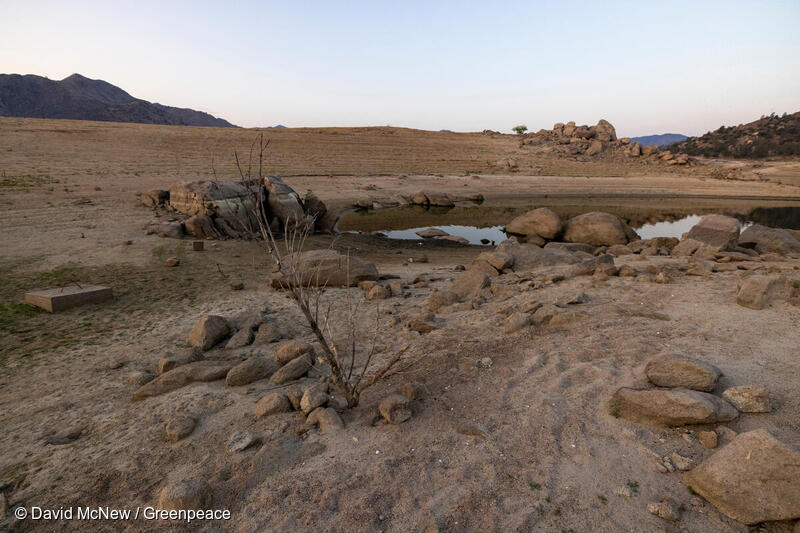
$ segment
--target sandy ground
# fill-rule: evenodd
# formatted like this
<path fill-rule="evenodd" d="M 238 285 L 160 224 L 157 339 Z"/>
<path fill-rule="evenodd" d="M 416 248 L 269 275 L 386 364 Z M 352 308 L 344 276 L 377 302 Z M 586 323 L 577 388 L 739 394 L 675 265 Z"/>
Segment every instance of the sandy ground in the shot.
<path fill-rule="evenodd" d="M 210 242 L 206 252 L 190 252 L 189 242 L 145 236 L 142 229 L 153 213 L 135 203 L 135 191 L 167 187 L 174 179 L 206 177 L 208 145 L 223 152 L 251 142 L 253 131 L 0 119 L 0 171 L 6 172 L 0 194 L 0 294 L 3 306 L 0 348 L 0 488 L 12 506 L 108 506 L 121 508 L 154 505 L 165 482 L 187 476 L 204 478 L 212 485 L 214 507 L 231 509 L 232 520 L 198 526 L 211 531 L 748 531 L 687 491 L 678 473 L 660 474 L 655 459 L 676 451 L 699 462 L 712 453 L 678 430 L 640 426 L 610 416 L 606 401 L 619 386 L 644 385 L 643 364 L 658 353 L 680 351 L 718 365 L 725 373 L 719 388 L 750 383 L 767 386 L 776 406 L 771 414 L 745 414 L 726 426 L 739 431 L 765 427 L 785 443 L 800 449 L 800 398 L 797 394 L 800 309 L 787 302 L 758 312 L 734 304 L 739 272 L 714 274 L 710 278 L 680 277 L 665 285 L 623 278 L 580 277 L 533 290 L 503 278 L 508 290 L 477 309 L 437 315 L 438 330 L 421 336 L 403 327 L 436 288 L 442 288 L 482 249 L 476 247 L 406 242 L 355 236 L 340 236 L 332 245 L 374 261 L 382 274 L 428 280 L 429 288 L 409 288 L 406 297 L 361 304 L 364 324 L 372 324 L 378 312 L 381 358 L 408 344 L 408 358 L 393 376 L 368 391 L 357 408 L 343 413 L 346 428 L 330 434 L 294 431 L 302 423 L 293 413 L 256 420 L 251 407 L 271 386 L 263 380 L 244 387 L 226 387 L 223 381 L 193 385 L 135 404 L 125 377 L 132 370 L 152 370 L 161 355 L 179 350 L 196 319 L 209 312 L 231 317 L 244 309 L 264 309 L 286 338 L 311 339 L 291 301 L 267 287 L 268 262 L 253 242 Z M 463 165 L 475 150 L 486 160 L 517 149 L 515 141 L 476 134 L 465 143 L 422 137 L 386 160 L 368 139 L 354 148 L 332 148 L 345 133 L 292 131 L 273 147 L 297 191 L 309 188 L 340 209 L 360 195 L 381 200 L 422 189 L 497 197 L 526 194 L 641 195 L 679 200 L 688 196 L 783 198 L 800 196 L 800 189 L 785 183 L 711 180 L 702 170 L 680 173 L 625 168 L 609 177 L 480 173 L 478 180 L 448 165 Z M 74 281 L 112 285 L 115 301 L 54 314 L 19 312 L 9 307 L 27 290 Z M 548 303 L 578 291 L 586 292 L 589 302 L 573 306 L 578 318 L 562 326 L 535 326 L 513 334 L 503 334 L 504 311 L 533 301 Z M 431 394 L 414 405 L 414 418 L 400 426 L 372 426 L 379 399 L 407 381 L 423 382 Z M 197 524 L 139 522 L 91 523 L 92 531 L 195 530 Z M 173 445 L 164 440 L 164 424 L 179 413 L 197 417 L 199 425 L 189 437 Z M 682 519 L 672 525 L 646 512 L 646 505 L 666 495 L 685 505 Z M 85 531 L 87 523 L 15 522 L 10 518 L 0 524 L 21 531 Z M 260 435 L 263 445 L 235 455 L 225 451 L 230 434 L 245 429 Z M 215 349 L 206 356 L 237 360 L 273 349 L 249 347 L 237 350 Z M 46 445 L 46 437 L 77 426 L 82 437 L 66 445 Z M 422 248 L 431 262 L 409 265 L 404 259 Z M 772 264 L 771 268 L 796 275 L 796 261 Z M 676 260 L 624 258 L 639 267 Z M 346 291 L 337 288 L 326 295 L 338 307 Z M 179 268 L 165 268 L 162 257 L 181 256 Z M 317 236 L 310 246 L 331 246 L 332 236 Z M 629 498 L 615 494 L 628 484 L 639 487 Z M 791 524 L 767 524 L 766 531 L 791 531 Z M 245 291 L 227 289 L 231 280 L 244 281 Z M 456 155 L 437 164 L 437 150 Z M 491 369 L 475 365 L 484 356 L 492 359 Z"/>

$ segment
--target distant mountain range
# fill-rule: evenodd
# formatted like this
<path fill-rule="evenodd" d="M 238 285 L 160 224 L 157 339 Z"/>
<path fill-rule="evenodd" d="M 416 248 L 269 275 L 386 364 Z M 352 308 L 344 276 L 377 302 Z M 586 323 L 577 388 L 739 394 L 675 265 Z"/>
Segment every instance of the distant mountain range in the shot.
<path fill-rule="evenodd" d="M 231 123 L 203 112 L 185 108 L 171 107 L 135 98 L 123 90 L 105 81 L 89 79 L 79 74 L 74 74 L 60 81 L 34 75 L 0 74 L 0 116 L 124 122 L 154 124 L 197 126 L 234 127 Z"/>
<path fill-rule="evenodd" d="M 679 151 L 695 156 L 747 158 L 757 158 L 777 156 L 789 156 L 800 155 L 800 112 L 780 115 L 773 113 L 750 123 L 730 127 L 722 126 L 716 130 L 697 137 L 692 137 L 670 147 L 670 151 Z"/>
<path fill-rule="evenodd" d="M 631 142 L 638 142 L 643 146 L 653 145 L 654 144 L 661 148 L 677 142 L 680 142 L 688 138 L 686 135 L 670 133 L 663 134 L 635 137 L 631 138 Z"/>

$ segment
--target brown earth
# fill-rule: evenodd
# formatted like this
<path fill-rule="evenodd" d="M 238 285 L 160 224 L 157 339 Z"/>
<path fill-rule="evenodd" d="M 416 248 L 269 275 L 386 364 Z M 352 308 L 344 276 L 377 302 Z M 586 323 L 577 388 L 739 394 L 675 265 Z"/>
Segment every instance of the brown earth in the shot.
<path fill-rule="evenodd" d="M 255 131 L 0 118 L 0 251 L 0 450 L 0 488 L 12 507 L 85 505 L 130 508 L 155 504 L 164 483 L 182 477 L 202 477 L 213 487 L 213 507 L 231 509 L 232 520 L 220 523 L 93 522 L 92 530 L 356 531 L 662 531 L 747 531 L 686 489 L 678 473 L 662 474 L 655 469 L 656 460 L 675 451 L 698 462 L 712 453 L 679 430 L 639 426 L 611 416 L 606 401 L 619 386 L 644 386 L 645 361 L 663 351 L 682 351 L 719 366 L 725 374 L 719 387 L 750 384 L 767 386 L 776 406 L 770 414 L 744 414 L 726 426 L 740 432 L 765 427 L 784 443 L 800 449 L 800 405 L 794 364 L 800 339 L 798 306 L 785 302 L 759 312 L 738 306 L 734 298 L 740 271 L 717 273 L 707 278 L 681 277 L 662 285 L 638 278 L 576 278 L 531 290 L 505 279 L 511 289 L 475 310 L 438 314 L 435 331 L 419 336 L 403 324 L 420 310 L 432 289 L 447 287 L 458 263 L 467 265 L 484 248 L 437 242 L 420 244 L 353 235 L 313 237 L 309 247 L 334 246 L 373 261 L 381 273 L 428 280 L 429 288 L 408 288 L 408 297 L 360 303 L 365 324 L 380 318 L 378 343 L 384 358 L 407 343 L 409 357 L 389 379 L 366 392 L 358 408 L 343 413 L 344 430 L 295 434 L 296 414 L 255 419 L 251 407 L 272 386 L 262 380 L 243 387 L 226 387 L 223 381 L 193 384 L 168 394 L 134 403 L 125 376 L 132 370 L 152 370 L 162 354 L 179 350 L 196 319 L 209 312 L 229 317 L 247 308 L 263 308 L 286 337 L 312 341 L 290 299 L 268 287 L 269 263 L 255 243 L 232 241 L 206 242 L 206 252 L 191 252 L 190 242 L 143 235 L 152 212 L 136 204 L 134 192 L 167 187 L 176 180 L 208 178 L 212 153 L 218 175 L 233 176 L 232 151 L 247 152 Z M 800 197 L 800 188 L 770 181 L 718 180 L 706 167 L 664 168 L 634 162 L 583 162 L 525 157 L 513 136 L 421 132 L 394 128 L 266 130 L 271 140 L 269 172 L 281 172 L 298 192 L 311 187 L 324 201 L 342 210 L 360 196 L 383 199 L 424 189 L 499 198 L 516 195 L 639 196 L 636 202 L 659 201 Z M 115 300 L 51 315 L 16 305 L 26 291 L 75 281 L 111 285 Z M 557 300 L 583 290 L 589 302 L 572 306 L 572 320 L 557 326 L 534 326 L 504 335 L 502 313 L 512 306 Z M 400 426 L 372 426 L 379 400 L 407 381 L 423 381 L 431 394 L 414 405 L 414 417 Z M 164 424 L 175 415 L 191 415 L 199 421 L 194 433 L 176 444 L 165 441 Z M 683 517 L 674 526 L 647 512 L 646 504 L 666 496 L 684 504 Z M 86 522 L 15 522 L 10 518 L 0 524 L 26 531 L 85 530 Z M 244 428 L 257 434 L 264 444 L 236 455 L 225 452 L 230 435 Z M 523 162 L 518 173 L 495 173 L 489 162 L 512 156 Z M 248 347 L 234 351 L 216 349 L 207 356 L 238 359 L 273 349 Z M 81 436 L 68 444 L 47 444 L 47 437 L 78 427 Z M 328 296 L 338 312 L 346 294 L 362 296 L 356 288 L 329 290 Z M 661 265 L 679 259 L 624 257 L 616 262 Z M 796 276 L 796 260 L 770 263 L 769 268 Z M 431 262 L 407 264 L 406 257 L 423 250 Z M 182 259 L 179 267 L 167 268 L 162 260 L 173 255 Z M 790 531 L 791 524 L 765 525 L 767 531 Z M 229 290 L 230 281 L 243 281 L 244 291 Z M 475 364 L 488 355 L 491 368 Z M 628 486 L 631 497 L 616 495 Z"/>

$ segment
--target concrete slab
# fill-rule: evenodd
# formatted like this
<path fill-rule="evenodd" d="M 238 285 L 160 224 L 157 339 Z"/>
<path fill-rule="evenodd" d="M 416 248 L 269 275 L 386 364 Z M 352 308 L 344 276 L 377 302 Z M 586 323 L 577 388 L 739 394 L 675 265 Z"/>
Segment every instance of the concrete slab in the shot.
<path fill-rule="evenodd" d="M 65 287 L 34 291 L 25 294 L 25 302 L 31 305 L 37 306 L 50 312 L 58 312 L 66 309 L 91 303 L 96 303 L 108 300 L 113 298 L 113 293 L 111 288 L 102 286 L 92 285 L 73 285 Z"/>

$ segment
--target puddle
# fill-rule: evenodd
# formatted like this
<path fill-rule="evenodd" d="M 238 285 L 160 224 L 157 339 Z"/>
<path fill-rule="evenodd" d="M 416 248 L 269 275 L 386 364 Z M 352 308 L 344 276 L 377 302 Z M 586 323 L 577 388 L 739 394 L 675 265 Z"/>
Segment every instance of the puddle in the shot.
<path fill-rule="evenodd" d="M 392 239 L 420 240 L 417 231 L 433 227 L 466 239 L 472 244 L 496 244 L 508 238 L 502 228 L 513 218 L 534 208 L 545 206 L 555 211 L 564 219 L 590 211 L 604 211 L 614 213 L 629 223 L 643 239 L 658 237 L 682 237 L 704 214 L 719 213 L 736 217 L 746 226 L 756 222 L 767 226 L 800 229 L 800 203 L 773 201 L 759 202 L 751 200 L 709 200 L 691 199 L 674 200 L 621 198 L 617 199 L 592 200 L 591 204 L 570 204 L 570 199 L 535 199 L 522 200 L 518 199 L 500 200 L 480 205 L 468 202 L 453 208 L 425 208 L 418 206 L 407 206 L 374 210 L 359 210 L 348 213 L 341 218 L 337 226 L 337 231 L 367 234 L 380 234 Z"/>

